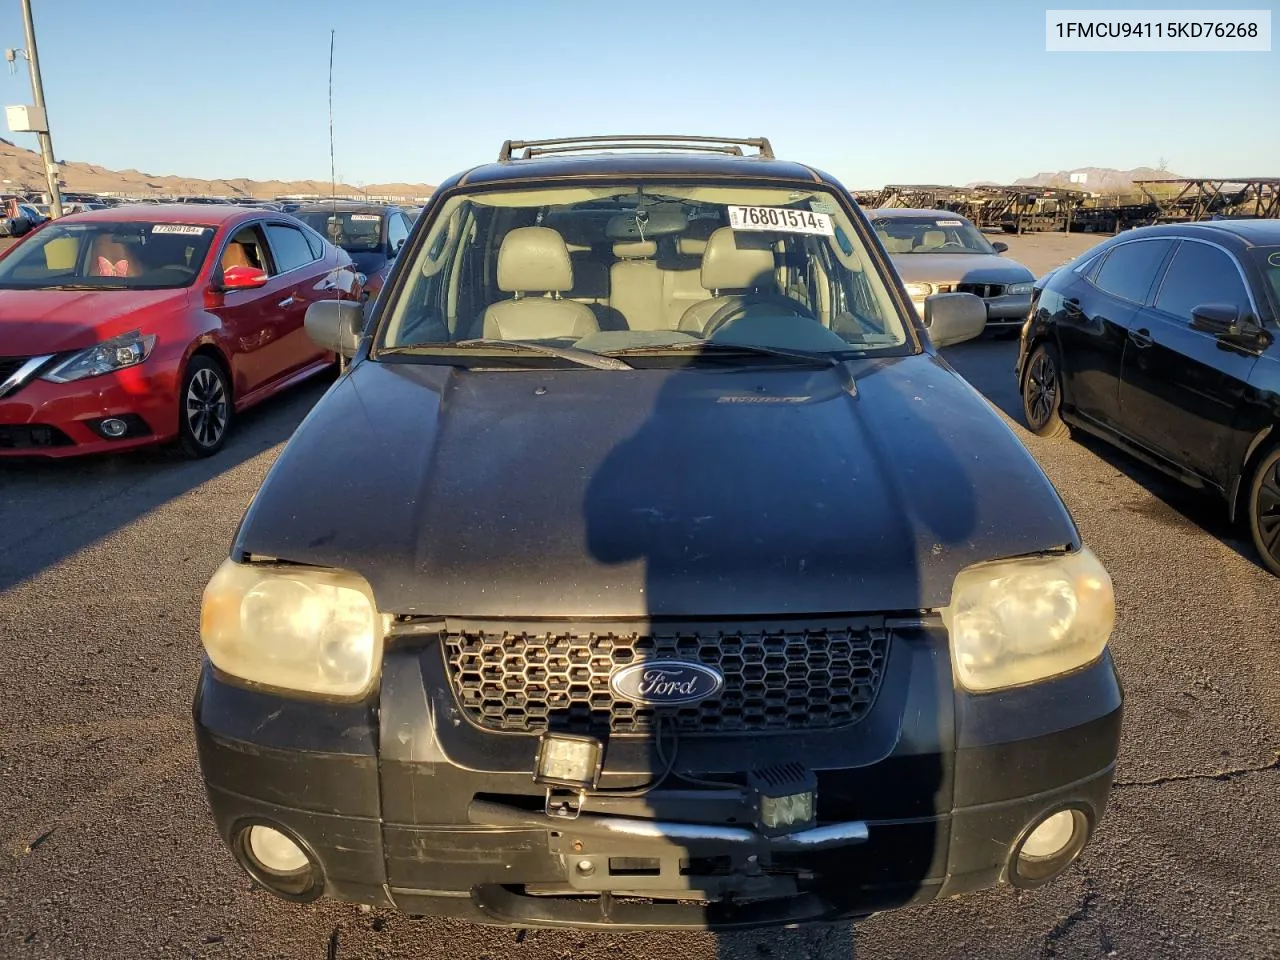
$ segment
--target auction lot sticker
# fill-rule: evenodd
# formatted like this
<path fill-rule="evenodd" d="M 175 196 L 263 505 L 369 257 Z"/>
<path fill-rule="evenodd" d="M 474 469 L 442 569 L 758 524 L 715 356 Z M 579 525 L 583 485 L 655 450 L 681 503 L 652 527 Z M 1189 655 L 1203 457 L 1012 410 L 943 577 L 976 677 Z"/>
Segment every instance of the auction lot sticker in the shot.
<path fill-rule="evenodd" d="M 152 234 L 171 234 L 180 235 L 199 236 L 211 228 L 197 225 L 163 224 L 157 224 L 152 227 Z"/>
<path fill-rule="evenodd" d="M 1046 10 L 1046 52 L 1271 52 L 1271 9 L 1252 10 Z"/>
<path fill-rule="evenodd" d="M 732 206 L 727 206 L 730 227 L 734 230 L 778 231 L 829 236 L 835 235 L 831 217 L 824 213 L 787 208 L 752 206 Z"/>

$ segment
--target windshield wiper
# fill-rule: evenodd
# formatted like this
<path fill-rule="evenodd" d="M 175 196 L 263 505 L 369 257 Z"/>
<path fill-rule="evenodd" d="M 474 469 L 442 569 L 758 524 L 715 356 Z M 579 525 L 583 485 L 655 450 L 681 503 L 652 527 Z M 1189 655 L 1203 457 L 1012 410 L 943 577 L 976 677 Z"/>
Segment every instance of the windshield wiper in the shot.
<path fill-rule="evenodd" d="M 576 348 L 501 339 L 480 338 L 432 345 L 426 344 L 381 349 L 377 353 L 389 355 L 405 354 L 414 355 L 446 355 L 453 351 L 485 353 L 492 352 L 521 353 L 554 357 L 570 361 L 577 364 L 597 369 L 620 370 L 633 369 L 630 365 L 616 358 Z"/>
<path fill-rule="evenodd" d="M 606 357 L 635 356 L 660 356 L 670 354 L 708 353 L 723 356 L 755 356 L 789 360 L 793 362 L 829 366 L 839 365 L 844 358 L 839 353 L 796 351 L 758 345 L 699 340 L 695 341 L 633 347 L 607 352 Z"/>
<path fill-rule="evenodd" d="M 29 289 L 52 290 L 75 291 L 116 290 L 130 289 L 127 285 L 121 284 L 100 284 L 78 283 L 65 283 L 29 288 Z"/>

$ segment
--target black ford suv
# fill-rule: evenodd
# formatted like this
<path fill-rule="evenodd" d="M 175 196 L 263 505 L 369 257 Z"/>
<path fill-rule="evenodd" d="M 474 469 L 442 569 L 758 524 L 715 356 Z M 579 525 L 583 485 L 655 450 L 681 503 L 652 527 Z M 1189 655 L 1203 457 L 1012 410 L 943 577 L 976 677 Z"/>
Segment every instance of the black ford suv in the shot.
<path fill-rule="evenodd" d="M 1111 582 L 1041 470 L 1001 420 L 937 353 L 937 347 L 978 335 L 987 317 L 971 294 L 934 295 L 919 319 L 862 212 L 830 175 L 774 157 L 767 140 L 630 137 L 504 144 L 499 159 L 443 183 L 418 222 L 365 328 L 359 304 L 316 303 L 306 317 L 311 336 L 354 360 L 296 432 L 263 484 L 203 598 L 201 634 L 207 656 L 193 707 L 200 760 L 216 826 L 240 865 L 262 885 L 287 899 L 332 898 L 513 926 L 724 928 L 834 920 L 1004 883 L 1031 887 L 1059 875 L 1082 850 L 1104 812 L 1117 752 L 1123 696 L 1106 646 L 1115 619 Z"/>

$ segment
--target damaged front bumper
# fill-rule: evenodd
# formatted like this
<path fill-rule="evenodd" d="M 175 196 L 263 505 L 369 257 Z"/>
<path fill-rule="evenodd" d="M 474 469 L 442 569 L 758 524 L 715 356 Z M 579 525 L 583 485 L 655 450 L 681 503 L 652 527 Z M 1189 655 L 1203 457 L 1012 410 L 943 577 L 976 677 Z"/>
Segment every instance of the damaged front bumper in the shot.
<path fill-rule="evenodd" d="M 388 650 L 378 701 L 348 706 L 291 700 L 226 683 L 205 666 L 194 706 L 198 749 L 213 817 L 220 835 L 249 872 L 240 838 L 250 824 L 271 824 L 299 842 L 320 875 L 318 894 L 419 915 L 443 915 L 505 926 L 662 929 L 725 929 L 835 921 L 1013 881 L 1009 863 L 1031 827 L 1059 810 L 1077 811 L 1088 835 L 1105 809 L 1118 747 L 1122 696 L 1109 655 L 1081 670 L 1033 687 L 975 696 L 953 691 L 949 655 L 939 624 L 893 634 L 882 688 L 872 712 L 852 727 L 791 735 L 690 737 L 682 743 L 676 771 L 699 781 L 670 780 L 637 796 L 588 794 L 572 818 L 550 813 L 545 789 L 532 782 L 535 737 L 480 731 L 456 710 L 438 649 Z M 738 775 L 755 765 L 798 760 L 817 773 L 817 825 L 772 837 L 753 826 L 750 799 Z M 647 780 L 654 762 L 643 737 L 610 743 L 603 785 L 620 788 Z"/>

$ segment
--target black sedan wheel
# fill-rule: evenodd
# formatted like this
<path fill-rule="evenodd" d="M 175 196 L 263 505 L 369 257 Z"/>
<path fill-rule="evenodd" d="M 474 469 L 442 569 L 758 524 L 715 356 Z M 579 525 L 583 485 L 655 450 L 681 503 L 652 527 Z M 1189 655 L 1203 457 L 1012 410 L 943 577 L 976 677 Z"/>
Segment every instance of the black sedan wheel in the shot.
<path fill-rule="evenodd" d="M 1059 414 L 1062 393 L 1060 367 L 1057 351 L 1050 343 L 1040 343 L 1033 350 L 1027 362 L 1022 385 L 1022 395 L 1025 420 L 1030 430 L 1041 437 L 1054 438 L 1066 435 L 1069 429 Z"/>
<path fill-rule="evenodd" d="M 1264 565 L 1273 573 L 1280 576 L 1280 447 L 1276 447 L 1265 456 L 1255 472 L 1251 486 L 1249 505 L 1249 524 L 1254 544 Z"/>
<path fill-rule="evenodd" d="M 196 355 L 190 362 L 184 376 L 179 398 L 180 443 L 183 451 L 190 457 L 206 457 L 218 452 L 225 443 L 230 426 L 233 409 L 231 403 L 229 385 L 225 374 L 219 365 L 206 356 Z"/>

